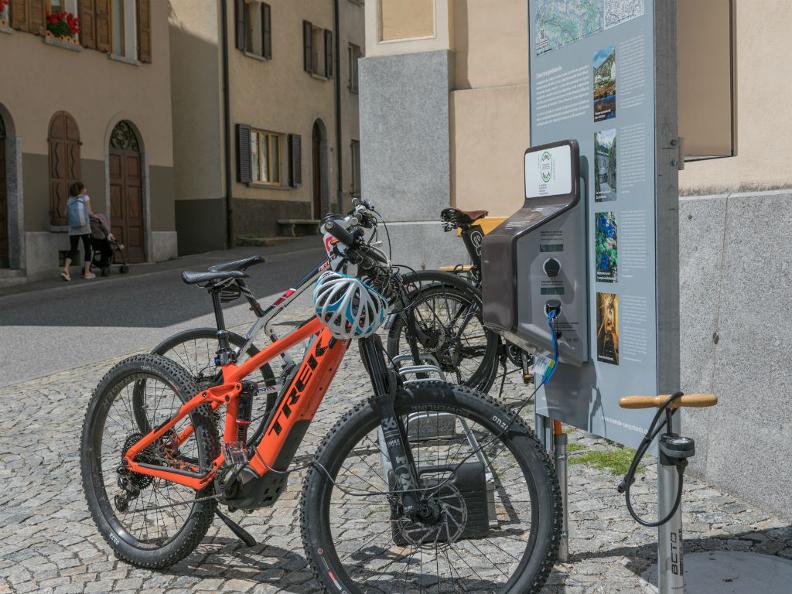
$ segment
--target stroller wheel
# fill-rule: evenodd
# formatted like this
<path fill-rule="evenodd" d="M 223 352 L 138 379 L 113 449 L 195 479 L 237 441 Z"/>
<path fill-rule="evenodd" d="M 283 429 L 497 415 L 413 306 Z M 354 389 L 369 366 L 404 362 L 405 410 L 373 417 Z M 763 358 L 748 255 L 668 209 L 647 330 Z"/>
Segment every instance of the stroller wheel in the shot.
<path fill-rule="evenodd" d="M 129 268 L 127 265 L 122 265 L 120 268 L 120 272 L 123 274 L 125 274 L 128 272 Z"/>

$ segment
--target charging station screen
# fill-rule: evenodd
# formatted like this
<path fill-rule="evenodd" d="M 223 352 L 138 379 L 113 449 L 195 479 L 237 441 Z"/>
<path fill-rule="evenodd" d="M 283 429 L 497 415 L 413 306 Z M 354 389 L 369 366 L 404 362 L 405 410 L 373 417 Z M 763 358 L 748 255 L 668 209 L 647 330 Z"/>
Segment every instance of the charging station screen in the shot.
<path fill-rule="evenodd" d="M 554 196 L 568 195 L 572 193 L 573 186 L 572 171 L 572 154 L 570 146 L 565 145 L 525 152 L 524 161 L 525 195 L 526 199 Z"/>

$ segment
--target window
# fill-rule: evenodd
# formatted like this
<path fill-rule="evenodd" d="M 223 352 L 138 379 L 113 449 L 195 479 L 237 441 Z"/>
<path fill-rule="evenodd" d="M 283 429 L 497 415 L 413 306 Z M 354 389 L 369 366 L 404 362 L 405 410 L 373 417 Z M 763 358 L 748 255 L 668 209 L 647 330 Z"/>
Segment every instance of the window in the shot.
<path fill-rule="evenodd" d="M 697 0 L 697 2 L 679 2 L 677 10 L 678 90 L 678 121 L 679 135 L 684 139 L 683 148 L 687 161 L 737 155 L 737 123 L 735 37 L 735 3 L 731 0 Z"/>
<path fill-rule="evenodd" d="M 307 21 L 303 21 L 304 55 L 304 70 L 308 73 L 329 79 L 333 77 L 334 52 L 333 49 L 333 32 L 316 26 Z"/>
<path fill-rule="evenodd" d="M 272 132 L 262 131 L 253 129 L 251 133 L 250 145 L 251 165 L 251 182 L 275 185 L 281 185 L 281 155 L 282 139 L 284 135 Z"/>
<path fill-rule="evenodd" d="M 356 93 L 358 92 L 358 60 L 362 57 L 360 47 L 354 44 L 349 44 L 348 51 L 348 68 L 349 76 L 348 87 L 351 92 Z"/>
<path fill-rule="evenodd" d="M 351 195 L 358 198 L 361 194 L 361 182 L 360 159 L 360 144 L 358 140 L 351 140 L 351 155 L 352 177 L 352 184 Z"/>
<path fill-rule="evenodd" d="M 271 8 L 269 4 L 255 0 L 236 0 L 236 7 L 237 14 L 236 47 L 247 54 L 268 59 L 272 58 Z"/>
<path fill-rule="evenodd" d="M 112 43 L 112 54 L 118 57 L 136 59 L 137 55 L 136 12 L 136 4 L 135 0 L 112 0 L 111 11 L 111 17 L 112 29 L 111 33 Z"/>

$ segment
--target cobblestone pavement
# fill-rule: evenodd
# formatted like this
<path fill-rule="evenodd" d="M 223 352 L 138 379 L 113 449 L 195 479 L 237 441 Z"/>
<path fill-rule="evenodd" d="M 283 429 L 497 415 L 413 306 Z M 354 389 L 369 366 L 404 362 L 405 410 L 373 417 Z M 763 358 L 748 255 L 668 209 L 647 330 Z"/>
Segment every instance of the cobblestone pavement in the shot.
<path fill-rule="evenodd" d="M 318 591 L 306 566 L 297 524 L 297 504 L 302 476 L 291 476 L 287 491 L 274 508 L 262 509 L 244 517 L 241 522 L 261 544 L 246 549 L 220 522 L 216 522 L 197 551 L 180 564 L 161 572 L 143 571 L 117 561 L 97 532 L 85 504 L 79 477 L 78 442 L 84 412 L 92 389 L 115 360 L 109 360 L 0 390 L 0 405 L 5 410 L 0 425 L 0 592 L 52 592 L 59 594 L 78 592 L 280 592 L 297 593 Z M 570 469 L 569 491 L 571 512 L 570 563 L 557 565 L 545 590 L 554 593 L 608 593 L 652 591 L 639 575 L 655 562 L 656 531 L 640 527 L 631 520 L 615 487 L 619 478 L 607 471 L 574 464 Z M 792 559 L 792 527 L 697 480 L 687 480 L 684 500 L 686 551 L 717 550 L 754 551 Z M 349 353 L 298 454 L 310 453 L 341 412 L 370 392 L 354 347 Z M 633 488 L 640 511 L 654 514 L 653 466 L 649 464 L 645 475 Z M 574 432 L 570 440 L 590 450 L 613 447 L 591 437 Z M 507 394 L 514 396 L 521 387 L 507 383 Z"/>

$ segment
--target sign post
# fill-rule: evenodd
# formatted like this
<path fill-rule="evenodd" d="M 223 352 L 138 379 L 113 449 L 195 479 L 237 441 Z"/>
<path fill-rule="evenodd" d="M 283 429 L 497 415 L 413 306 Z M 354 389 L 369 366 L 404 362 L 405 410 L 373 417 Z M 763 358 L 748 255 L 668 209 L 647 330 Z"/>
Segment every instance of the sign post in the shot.
<path fill-rule="evenodd" d="M 529 5 L 529 42 L 531 147 L 573 138 L 579 146 L 583 181 L 586 228 L 586 258 L 589 358 L 582 365 L 561 356 L 561 364 L 550 383 L 537 393 L 537 427 L 548 446 L 550 420 L 558 420 L 631 447 L 638 446 L 651 420 L 654 411 L 621 410 L 617 401 L 628 393 L 671 394 L 680 387 L 678 195 L 679 140 L 677 136 L 676 0 L 530 0 Z M 660 592 L 683 591 L 684 579 L 681 564 L 681 510 L 658 531 L 659 582 Z M 658 466 L 658 512 L 667 514 L 676 494 L 676 471 Z M 675 550 L 679 552 L 680 567 L 670 568 Z M 562 309 L 558 327 L 563 328 L 565 316 Z"/>

